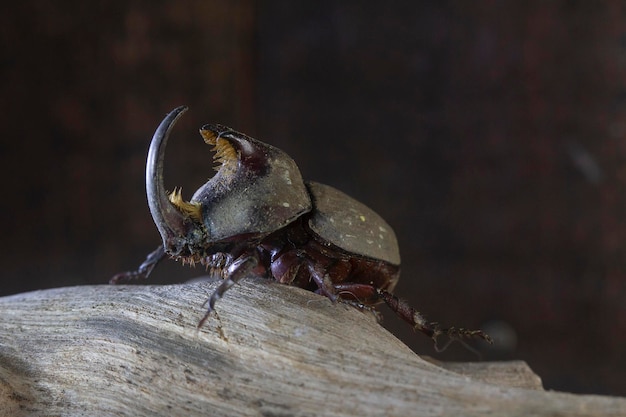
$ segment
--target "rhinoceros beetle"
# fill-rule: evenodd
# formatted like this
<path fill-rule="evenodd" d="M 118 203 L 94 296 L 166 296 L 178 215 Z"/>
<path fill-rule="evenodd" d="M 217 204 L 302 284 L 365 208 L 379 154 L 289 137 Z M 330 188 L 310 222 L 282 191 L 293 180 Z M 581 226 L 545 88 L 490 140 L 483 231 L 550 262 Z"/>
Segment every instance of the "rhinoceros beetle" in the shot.
<path fill-rule="evenodd" d="M 163 182 L 163 168 L 164 152 L 172 127 L 187 108 L 183 106 L 172 110 L 160 124 L 151 140 L 146 167 L 146 187 L 150 211 L 162 238 L 162 245 L 149 255 L 137 270 L 118 274 L 111 279 L 111 284 L 138 278 L 146 278 L 165 255 L 188 264 L 200 263 L 225 278 L 208 300 L 208 310 L 197 326 L 202 326 L 223 294 L 241 279 L 252 274 L 269 277 L 281 283 L 301 287 L 323 295 L 334 301 L 340 300 L 362 308 L 374 309 L 375 303 L 384 302 L 402 319 L 434 340 L 437 347 L 437 336 L 446 335 L 452 339 L 478 337 L 491 342 L 490 337 L 480 330 L 469 330 L 461 328 L 441 328 L 437 323 L 429 322 L 406 302 L 391 294 L 399 278 L 400 260 L 398 244 L 393 229 L 376 213 L 361 203 L 328 185 L 304 181 L 295 162 L 282 150 L 218 124 L 206 124 L 199 131 L 206 143 L 213 146 L 214 160 L 219 163 L 216 174 L 195 192 L 189 201 L 183 200 L 180 188 L 167 194 Z"/>

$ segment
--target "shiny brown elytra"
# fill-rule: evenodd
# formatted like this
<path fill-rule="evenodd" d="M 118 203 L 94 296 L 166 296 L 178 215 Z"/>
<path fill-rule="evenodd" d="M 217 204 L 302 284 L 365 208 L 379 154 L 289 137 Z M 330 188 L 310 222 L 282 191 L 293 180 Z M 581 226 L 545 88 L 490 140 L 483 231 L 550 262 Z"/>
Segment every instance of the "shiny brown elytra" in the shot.
<path fill-rule="evenodd" d="M 304 181 L 295 162 L 281 150 L 221 125 L 206 124 L 199 130 L 206 143 L 214 146 L 214 158 L 220 165 L 215 175 L 196 192 L 188 202 L 183 199 L 180 190 L 167 194 L 163 182 L 163 168 L 164 152 L 172 127 L 187 108 L 183 106 L 175 109 L 166 116 L 157 129 L 150 145 L 146 168 L 146 187 L 150 211 L 162 238 L 162 245 L 149 255 L 137 270 L 118 274 L 111 279 L 111 284 L 138 278 L 146 278 L 165 255 L 189 264 L 201 263 L 225 278 L 208 300 L 208 310 L 197 326 L 201 327 L 226 291 L 244 277 L 252 274 L 272 278 L 280 283 L 301 287 L 323 295 L 334 301 L 343 301 L 362 308 L 373 309 L 376 304 L 384 302 L 401 318 L 437 342 L 438 336 L 445 335 L 452 339 L 477 337 L 492 342 L 483 331 L 458 328 L 441 328 L 437 323 L 429 322 L 406 302 L 391 294 L 399 278 L 400 264 L 399 248 L 393 229 L 375 212 L 347 195 L 327 185 Z"/>

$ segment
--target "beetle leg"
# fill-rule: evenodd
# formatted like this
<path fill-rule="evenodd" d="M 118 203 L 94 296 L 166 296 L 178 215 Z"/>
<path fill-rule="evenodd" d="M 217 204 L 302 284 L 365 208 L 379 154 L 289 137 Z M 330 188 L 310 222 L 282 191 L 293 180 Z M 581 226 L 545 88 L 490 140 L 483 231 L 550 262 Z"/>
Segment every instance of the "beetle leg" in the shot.
<path fill-rule="evenodd" d="M 337 296 L 334 285 L 330 277 L 325 268 L 316 263 L 311 260 L 307 260 L 306 263 L 311 277 L 318 287 L 320 292 L 327 297 L 333 302 L 336 302 L 338 297 Z"/>
<path fill-rule="evenodd" d="M 437 322 L 428 322 L 423 315 L 410 306 L 407 302 L 384 290 L 377 290 L 379 296 L 398 316 L 413 326 L 414 329 L 419 331 L 430 337 L 434 341 L 436 350 L 440 350 L 437 343 L 437 338 L 442 335 L 447 336 L 451 341 L 472 338 L 479 338 L 483 339 L 489 343 L 493 344 L 492 338 L 481 330 L 471 330 L 463 328 L 457 328 L 453 327 L 447 328 L 441 328 Z"/>
<path fill-rule="evenodd" d="M 204 305 L 208 304 L 207 312 L 205 314 L 198 324 L 198 328 L 202 327 L 205 322 L 212 311 L 214 310 L 215 304 L 223 295 L 223 294 L 240 280 L 249 275 L 252 270 L 256 267 L 259 261 L 257 256 L 254 256 L 246 253 L 235 260 L 228 268 L 226 277 L 207 300 Z"/>
<path fill-rule="evenodd" d="M 340 297 L 345 301 L 353 301 L 357 304 L 361 304 L 366 305 L 375 303 L 379 301 L 380 297 L 374 285 L 348 282 L 343 282 L 338 284 L 334 284 L 335 289 Z"/>
<path fill-rule="evenodd" d="M 377 323 L 382 324 L 384 318 L 380 311 L 376 307 L 372 305 L 368 305 L 351 299 L 339 298 L 340 302 L 347 304 L 362 311 L 366 311 L 372 314 L 376 318 Z"/>
<path fill-rule="evenodd" d="M 109 283 L 113 285 L 128 281 L 134 279 L 143 279 L 147 278 L 158 263 L 165 257 L 165 253 L 163 245 L 160 245 L 159 247 L 148 255 L 146 259 L 139 267 L 136 271 L 130 271 L 116 274 L 110 279 Z"/>
<path fill-rule="evenodd" d="M 369 284 L 351 283 L 352 282 L 344 282 L 333 285 L 341 302 L 351 305 L 361 310 L 366 310 L 370 312 L 375 316 L 378 323 L 383 323 L 383 316 L 376 308 L 374 304 L 381 299 L 380 298 L 375 287 Z"/>

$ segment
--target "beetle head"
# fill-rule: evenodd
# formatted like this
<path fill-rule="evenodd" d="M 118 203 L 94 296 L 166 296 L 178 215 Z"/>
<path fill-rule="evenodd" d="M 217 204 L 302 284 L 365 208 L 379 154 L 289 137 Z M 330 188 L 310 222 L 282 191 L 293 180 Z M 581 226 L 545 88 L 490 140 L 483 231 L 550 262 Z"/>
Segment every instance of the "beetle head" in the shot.
<path fill-rule="evenodd" d="M 168 114 L 156 130 L 150 146 L 146 170 L 146 184 L 150 211 L 161 235 L 166 252 L 172 256 L 199 257 L 213 252 L 228 250 L 229 245 L 240 244 L 246 241 L 255 241 L 283 227 L 311 209 L 311 201 L 298 168 L 293 160 L 281 150 L 220 125 L 205 125 L 199 130 L 206 143 L 214 146 L 214 160 L 219 163 L 216 174 L 195 192 L 190 201 L 184 201 L 180 190 L 175 190 L 168 196 L 163 185 L 163 166 L 164 152 L 171 129 L 186 107 L 179 107 Z"/>

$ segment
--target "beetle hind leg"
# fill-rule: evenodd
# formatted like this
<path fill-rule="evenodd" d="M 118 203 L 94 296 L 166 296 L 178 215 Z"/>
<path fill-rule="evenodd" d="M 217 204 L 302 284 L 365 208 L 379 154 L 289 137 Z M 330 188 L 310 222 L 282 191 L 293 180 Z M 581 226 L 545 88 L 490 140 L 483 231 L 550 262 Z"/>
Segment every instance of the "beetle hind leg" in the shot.
<path fill-rule="evenodd" d="M 341 297 L 341 292 L 340 295 L 339 301 L 346 304 L 350 305 L 362 311 L 370 313 L 374 316 L 378 324 L 383 324 L 383 316 L 379 310 L 375 306 L 367 304 L 362 303 L 354 300 Z"/>
<path fill-rule="evenodd" d="M 373 285 L 349 282 L 343 282 L 341 283 L 332 285 L 333 291 L 336 295 L 336 301 L 350 305 L 362 311 L 366 311 L 374 315 L 378 323 L 383 323 L 383 316 L 378 310 L 375 305 L 380 299 Z M 322 292 L 318 290 L 316 293 Z"/>
<path fill-rule="evenodd" d="M 451 341 L 475 338 L 479 338 L 484 340 L 490 344 L 493 344 L 491 337 L 481 330 L 473 330 L 453 327 L 443 328 L 436 322 L 430 322 L 420 313 L 412 307 L 407 302 L 384 290 L 377 290 L 379 297 L 401 318 L 410 324 L 414 329 L 423 333 L 429 337 L 434 341 L 436 350 L 444 350 Z M 438 338 L 443 335 L 449 337 L 449 342 L 445 344 L 443 348 L 439 349 Z"/>

